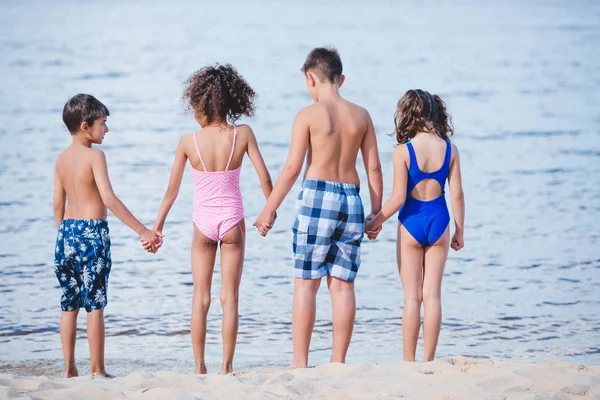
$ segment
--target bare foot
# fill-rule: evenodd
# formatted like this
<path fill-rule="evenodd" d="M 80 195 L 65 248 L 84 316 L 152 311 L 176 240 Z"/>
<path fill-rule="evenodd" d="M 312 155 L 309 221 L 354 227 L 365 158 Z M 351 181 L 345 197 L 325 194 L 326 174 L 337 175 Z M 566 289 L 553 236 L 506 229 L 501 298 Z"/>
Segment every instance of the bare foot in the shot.
<path fill-rule="evenodd" d="M 307 368 L 309 367 L 305 364 L 291 364 L 287 369 L 287 370 L 291 370 L 303 368 Z"/>
<path fill-rule="evenodd" d="M 194 370 L 194 373 L 197 374 L 207 374 L 207 369 L 205 365 L 206 364 L 201 364 L 200 366 L 196 366 Z"/>
<path fill-rule="evenodd" d="M 228 365 L 226 366 L 222 366 L 220 373 L 222 375 L 234 374 L 233 373 L 233 367 L 232 365 Z"/>
<path fill-rule="evenodd" d="M 91 374 L 90 379 L 102 378 L 113 379 L 116 377 L 108 373 L 105 371 L 101 373 L 97 373 L 97 372 Z"/>
<path fill-rule="evenodd" d="M 63 379 L 64 378 L 78 377 L 78 371 L 76 367 L 74 367 L 71 369 L 65 370 L 63 375 Z"/>

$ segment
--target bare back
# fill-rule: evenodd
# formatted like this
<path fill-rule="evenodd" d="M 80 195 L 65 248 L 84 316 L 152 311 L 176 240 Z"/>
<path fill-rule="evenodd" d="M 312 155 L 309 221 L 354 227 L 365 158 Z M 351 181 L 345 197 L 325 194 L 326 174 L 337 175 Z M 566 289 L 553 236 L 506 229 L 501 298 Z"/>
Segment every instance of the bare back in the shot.
<path fill-rule="evenodd" d="M 185 153 L 190 162 L 191 166 L 198 171 L 204 171 L 203 161 L 207 171 L 212 172 L 216 172 L 225 170 L 231 154 L 231 161 L 228 169 L 233 170 L 240 167 L 248 147 L 249 135 L 251 132 L 250 127 L 246 125 L 236 126 L 237 135 L 235 145 L 233 142 L 234 135 L 232 126 L 224 129 L 217 127 L 207 127 L 198 132 L 186 136 L 184 144 Z M 197 151 L 193 135 L 195 135 L 196 142 L 198 146 Z M 202 160 L 198 155 L 199 150 Z M 232 145 L 234 150 L 232 155 Z"/>
<path fill-rule="evenodd" d="M 67 202 L 64 219 L 106 219 L 107 215 L 107 209 L 103 202 L 94 177 L 91 160 L 96 156 L 95 152 L 100 152 L 98 150 L 74 144 L 70 146 L 59 155 L 56 162 L 55 171 L 66 194 Z"/>
<path fill-rule="evenodd" d="M 411 141 L 415 152 L 418 169 L 424 173 L 432 173 L 440 170 L 444 164 L 447 148 L 446 142 L 442 139 L 432 134 L 422 133 L 415 136 Z M 424 179 L 416 185 L 410 194 L 414 198 L 423 201 L 429 201 L 438 197 L 445 191 L 435 179 Z M 410 168 L 410 161 L 407 161 L 407 169 Z M 451 157 L 451 162 L 454 160 Z M 410 158 L 407 156 L 407 160 Z"/>
<path fill-rule="evenodd" d="M 369 127 L 370 119 L 365 109 L 341 98 L 337 98 L 326 102 L 322 100 L 306 108 L 304 117 L 309 120 L 309 142 L 307 164 L 305 178 L 318 179 L 336 182 L 359 184 L 359 178 L 356 168 L 356 162 L 357 156 Z"/>

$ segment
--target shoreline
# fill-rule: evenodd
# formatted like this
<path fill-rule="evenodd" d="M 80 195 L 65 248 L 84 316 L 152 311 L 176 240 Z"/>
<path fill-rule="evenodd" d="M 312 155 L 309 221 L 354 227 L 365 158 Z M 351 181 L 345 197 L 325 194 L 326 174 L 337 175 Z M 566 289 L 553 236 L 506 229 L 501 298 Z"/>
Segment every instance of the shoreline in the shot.
<path fill-rule="evenodd" d="M 312 368 L 291 370 L 239 371 L 232 375 L 223 376 L 215 374 L 198 375 L 169 372 L 135 372 L 113 379 L 85 376 L 75 378 L 17 377 L 7 374 L 0 374 L 0 398 L 20 397 L 42 399 L 150 399 L 225 398 L 229 399 L 302 398 L 323 399 L 374 398 L 445 399 L 527 399 L 557 398 L 561 399 L 600 398 L 600 367 L 554 361 L 547 362 L 487 360 L 456 357 L 438 359 L 429 363 L 349 364 L 324 364 Z"/>

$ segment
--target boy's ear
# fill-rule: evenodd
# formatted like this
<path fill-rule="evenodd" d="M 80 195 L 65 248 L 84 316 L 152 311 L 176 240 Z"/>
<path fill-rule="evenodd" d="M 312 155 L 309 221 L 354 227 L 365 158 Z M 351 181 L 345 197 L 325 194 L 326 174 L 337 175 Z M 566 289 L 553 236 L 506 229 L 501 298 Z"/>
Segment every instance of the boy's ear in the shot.
<path fill-rule="evenodd" d="M 315 87 L 316 85 L 316 77 L 311 71 L 307 72 L 307 76 L 308 82 L 310 87 Z"/>
<path fill-rule="evenodd" d="M 342 74 L 340 77 L 338 87 L 342 87 L 343 83 L 344 85 L 345 79 L 345 75 Z"/>
<path fill-rule="evenodd" d="M 88 131 L 90 127 L 88 123 L 85 121 L 81 123 L 79 128 L 80 130 L 80 131 L 84 132 Z"/>

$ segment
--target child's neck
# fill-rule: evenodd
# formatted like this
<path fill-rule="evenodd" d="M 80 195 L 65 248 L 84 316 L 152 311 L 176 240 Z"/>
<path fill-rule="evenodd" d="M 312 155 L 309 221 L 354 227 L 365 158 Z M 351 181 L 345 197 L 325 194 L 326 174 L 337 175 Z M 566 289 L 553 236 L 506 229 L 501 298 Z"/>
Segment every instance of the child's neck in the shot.
<path fill-rule="evenodd" d="M 90 148 L 92 147 L 92 142 L 83 136 L 83 134 L 79 133 L 72 136 L 72 145 L 77 146 L 84 146 Z"/>
<path fill-rule="evenodd" d="M 336 100 L 341 98 L 337 84 L 321 83 L 318 88 L 316 92 L 317 102 L 322 101 L 329 101 Z"/>

